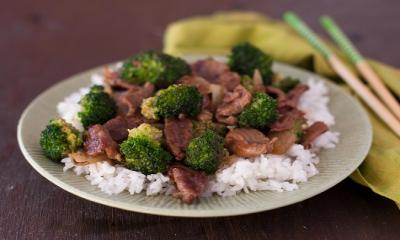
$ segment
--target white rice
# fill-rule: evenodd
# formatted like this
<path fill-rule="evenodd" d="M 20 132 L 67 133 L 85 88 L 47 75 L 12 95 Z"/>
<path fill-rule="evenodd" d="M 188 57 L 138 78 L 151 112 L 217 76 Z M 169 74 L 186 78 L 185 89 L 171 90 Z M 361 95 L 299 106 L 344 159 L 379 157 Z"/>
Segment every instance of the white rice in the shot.
<path fill-rule="evenodd" d="M 309 79 L 307 82 L 309 89 L 301 96 L 299 101 L 298 108 L 305 113 L 305 117 L 307 120 L 307 124 L 310 125 L 317 121 L 322 121 L 329 126 L 335 125 L 335 120 L 333 115 L 330 112 L 328 108 L 329 100 L 329 95 L 328 89 L 323 81 L 317 81 L 313 79 Z"/>
<path fill-rule="evenodd" d="M 271 154 L 261 155 L 252 159 L 240 158 L 236 163 L 216 174 L 215 180 L 210 181 L 210 187 L 209 191 L 214 192 L 222 196 L 231 196 L 243 190 L 245 192 L 261 190 L 286 191 L 291 191 L 299 188 L 297 183 L 302 182 L 306 182 L 309 178 L 319 173 L 315 165 L 320 161 L 316 154 L 304 149 L 303 145 L 295 144 L 290 149 L 286 155 L 273 155 Z"/>
<path fill-rule="evenodd" d="M 328 131 L 320 136 L 314 141 L 312 149 L 304 149 L 303 145 L 294 144 L 285 155 L 264 154 L 254 158 L 239 158 L 234 164 L 218 172 L 214 176 L 210 177 L 208 190 L 204 193 L 205 197 L 214 194 L 222 196 L 231 196 L 242 191 L 246 192 L 263 190 L 278 191 L 292 191 L 299 188 L 299 183 L 307 182 L 309 178 L 318 174 L 317 165 L 319 161 L 318 153 L 320 149 L 334 148 L 339 140 L 339 133 Z M 75 165 L 71 158 L 66 158 L 61 161 L 65 164 L 64 171 L 71 170 L 78 175 L 83 175 L 91 183 L 107 194 L 118 194 L 124 191 L 134 194 L 145 192 L 146 195 L 171 194 L 175 188 L 170 182 L 168 177 L 160 173 L 147 175 L 127 169 L 119 165 L 110 165 L 107 161 L 81 166 Z M 328 126 L 332 126 L 336 123 L 334 117 L 330 112 L 328 108 L 329 99 L 328 90 L 324 82 L 311 79 L 306 82 L 310 89 L 300 97 L 299 109 L 304 111 L 308 126 L 317 121 L 324 121 Z M 76 114 L 80 111 L 79 101 L 89 88 L 83 88 L 72 94 L 56 106 L 61 117 L 81 131 L 84 130 Z M 102 77 L 98 75 L 92 75 L 92 84 L 102 84 Z"/>
<path fill-rule="evenodd" d="M 109 162 L 105 161 L 82 166 L 75 165 L 72 159 L 68 157 L 61 160 L 65 164 L 64 171 L 71 169 L 78 175 L 84 175 L 87 180 L 93 185 L 97 186 L 104 192 L 108 194 L 118 194 L 126 190 L 131 194 L 139 193 L 146 189 L 146 195 L 153 195 L 161 193 L 171 193 L 171 187 L 173 187 L 169 182 L 169 178 L 160 173 L 148 175 L 147 176 L 139 172 L 130 170 L 118 165 L 113 166 Z"/>

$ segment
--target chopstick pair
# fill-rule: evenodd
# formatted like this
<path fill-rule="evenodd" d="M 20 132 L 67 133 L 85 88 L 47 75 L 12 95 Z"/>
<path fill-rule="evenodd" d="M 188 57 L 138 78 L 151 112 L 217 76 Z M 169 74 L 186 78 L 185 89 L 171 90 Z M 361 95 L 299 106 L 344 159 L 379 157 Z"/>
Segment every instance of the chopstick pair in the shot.
<path fill-rule="evenodd" d="M 379 78 L 368 63 L 364 58 L 358 51 L 346 36 L 331 18 L 324 15 L 321 19 L 321 24 L 341 48 L 356 67 L 357 69 L 368 82 L 381 99 L 388 107 L 396 117 L 400 120 L 400 105 L 394 97 Z"/>
<path fill-rule="evenodd" d="M 331 19 L 327 17 L 322 18 L 322 24 L 332 37 L 349 57 L 356 67 L 383 101 L 385 102 L 392 112 L 384 105 L 358 77 L 354 75 L 338 57 L 334 54 L 304 22 L 293 13 L 289 12 L 284 14 L 284 18 L 289 25 L 291 26 L 324 56 L 331 66 L 336 72 L 364 101 L 399 137 L 400 135 L 400 107 L 398 103 L 365 60 L 345 36 L 343 33 Z"/>

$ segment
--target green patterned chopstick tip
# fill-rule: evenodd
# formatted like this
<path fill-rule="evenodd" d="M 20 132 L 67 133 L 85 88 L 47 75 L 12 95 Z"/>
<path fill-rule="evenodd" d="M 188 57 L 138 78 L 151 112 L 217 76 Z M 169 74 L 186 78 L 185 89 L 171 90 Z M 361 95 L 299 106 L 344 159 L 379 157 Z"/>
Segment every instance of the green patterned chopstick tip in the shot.
<path fill-rule="evenodd" d="M 353 63 L 357 63 L 364 60 L 362 56 L 347 37 L 334 21 L 330 17 L 326 16 L 321 16 L 320 21 L 325 30 L 326 30 L 340 47 L 350 59 Z"/>
<path fill-rule="evenodd" d="M 284 17 L 285 21 L 292 27 L 301 35 L 312 45 L 325 57 L 329 57 L 332 54 L 330 50 L 319 38 L 298 16 L 292 12 L 285 12 Z"/>

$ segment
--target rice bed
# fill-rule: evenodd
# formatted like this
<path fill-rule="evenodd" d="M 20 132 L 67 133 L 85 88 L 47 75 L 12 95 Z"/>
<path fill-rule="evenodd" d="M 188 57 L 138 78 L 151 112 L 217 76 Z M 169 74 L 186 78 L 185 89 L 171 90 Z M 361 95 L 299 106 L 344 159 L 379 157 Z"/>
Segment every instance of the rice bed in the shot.
<path fill-rule="evenodd" d="M 294 144 L 285 155 L 264 154 L 254 158 L 240 158 L 229 167 L 219 171 L 213 176 L 209 176 L 209 185 L 207 191 L 203 194 L 204 198 L 216 194 L 222 196 L 231 196 L 243 191 L 247 192 L 264 190 L 277 191 L 292 191 L 298 189 L 301 182 L 307 182 L 309 178 L 318 174 L 317 165 L 319 161 L 318 152 L 322 149 L 334 148 L 339 140 L 339 133 L 328 130 L 314 141 L 312 149 L 304 149 L 303 145 Z M 64 171 L 72 170 L 76 175 L 82 175 L 91 183 L 107 194 L 117 194 L 126 191 L 132 194 L 145 193 L 146 195 L 171 194 L 175 189 L 169 178 L 161 173 L 146 175 L 139 172 L 130 170 L 120 165 L 112 165 L 106 161 L 81 166 L 75 165 L 72 159 L 66 158 L 61 161 L 64 165 Z M 308 126 L 317 121 L 322 121 L 330 127 L 335 124 L 335 120 L 328 108 L 329 99 L 328 90 L 323 82 L 310 79 L 306 83 L 310 88 L 300 98 L 298 108 L 304 112 Z M 89 86 L 71 94 L 58 104 L 57 109 L 60 116 L 79 130 L 83 131 L 82 125 L 76 115 L 80 110 L 79 100 L 88 92 Z M 92 78 L 92 84 L 102 84 L 102 75 L 94 74 Z"/>

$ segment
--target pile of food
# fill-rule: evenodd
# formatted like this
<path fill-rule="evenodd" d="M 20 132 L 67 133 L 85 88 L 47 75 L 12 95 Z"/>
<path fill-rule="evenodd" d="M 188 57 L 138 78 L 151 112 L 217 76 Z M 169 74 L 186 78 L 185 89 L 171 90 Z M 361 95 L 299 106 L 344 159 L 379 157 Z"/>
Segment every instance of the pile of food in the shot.
<path fill-rule="evenodd" d="M 290 191 L 298 188 L 298 184 L 317 174 L 318 153 L 321 148 L 335 148 L 339 134 L 328 130 L 335 122 L 327 106 L 329 101 L 328 92 L 324 83 L 311 80 L 303 83 L 296 79 L 279 75 L 272 71 L 273 58 L 249 43 L 241 43 L 232 48 L 227 64 L 210 58 L 190 64 L 182 59 L 162 53 L 151 51 L 138 54 L 113 67 L 105 67 L 102 75 L 92 75 L 92 85 L 68 96 L 57 106 L 60 118 L 51 120 L 41 134 L 40 143 L 44 153 L 48 158 L 65 164 L 64 170 L 72 169 L 77 175 L 82 175 L 107 194 L 117 194 L 127 190 L 132 195 L 144 191 L 147 195 L 170 194 L 188 204 L 199 198 L 213 195 L 230 196 L 242 191 L 246 192 L 261 190 Z"/>

